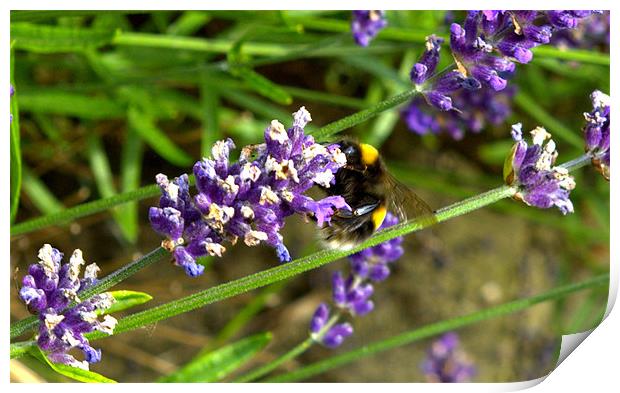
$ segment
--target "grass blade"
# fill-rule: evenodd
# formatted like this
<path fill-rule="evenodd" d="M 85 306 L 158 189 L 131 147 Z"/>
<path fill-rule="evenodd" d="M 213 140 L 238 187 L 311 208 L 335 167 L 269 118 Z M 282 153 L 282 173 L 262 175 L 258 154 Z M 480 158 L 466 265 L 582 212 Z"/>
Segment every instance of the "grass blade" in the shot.
<path fill-rule="evenodd" d="M 172 142 L 164 132 L 157 127 L 153 118 L 147 114 L 141 111 L 136 106 L 131 105 L 127 113 L 129 123 L 134 130 L 140 135 L 149 146 L 163 158 L 176 166 L 185 167 L 190 166 L 193 162 L 192 158 L 187 153 Z"/>
<path fill-rule="evenodd" d="M 153 299 L 151 295 L 143 292 L 127 290 L 118 290 L 116 291 L 110 291 L 110 294 L 114 297 L 115 301 L 112 306 L 105 310 L 105 314 L 111 314 L 131 308 L 145 303 Z"/>
<path fill-rule="evenodd" d="M 50 88 L 44 88 L 40 89 L 31 89 L 20 93 L 20 105 L 25 112 L 54 114 L 66 116 L 78 117 L 84 119 L 98 120 L 103 119 L 120 119 L 125 117 L 126 111 L 124 107 L 108 97 L 100 96 L 92 96 L 64 91 L 60 89 Z"/>
<path fill-rule="evenodd" d="M 12 23 L 10 28 L 11 38 L 14 42 L 14 48 L 40 53 L 75 52 L 87 49 L 100 47 L 111 43 L 114 37 L 115 32 L 111 30 L 106 30 L 47 25 L 41 25 L 24 22 Z"/>
<path fill-rule="evenodd" d="M 24 166 L 22 169 L 23 171 L 23 189 L 30 200 L 43 214 L 50 214 L 55 213 L 64 209 L 64 205 L 52 194 L 47 186 L 40 179 L 36 177 Z"/>
<path fill-rule="evenodd" d="M 82 382 L 93 383 L 117 383 L 115 381 L 97 373 L 87 370 L 58 363 L 51 362 L 43 352 L 38 347 L 34 347 L 31 352 L 34 357 L 46 364 L 54 371 L 69 378 Z"/>
<path fill-rule="evenodd" d="M 245 338 L 234 343 L 197 357 L 191 361 L 179 370 L 170 375 L 161 379 L 160 382 L 212 382 L 219 381 L 251 359 L 257 353 L 265 347 L 270 342 L 272 337 L 271 333 L 262 333 Z"/>
<path fill-rule="evenodd" d="M 16 217 L 18 208 L 21 188 L 22 176 L 22 161 L 20 143 L 19 112 L 18 101 L 19 95 L 16 90 L 14 95 L 11 99 L 10 104 L 10 108 L 12 119 L 10 126 L 10 222 L 12 223 Z M 11 83 L 13 87 L 15 86 L 13 82 L 13 75 L 14 53 L 11 49 Z"/>

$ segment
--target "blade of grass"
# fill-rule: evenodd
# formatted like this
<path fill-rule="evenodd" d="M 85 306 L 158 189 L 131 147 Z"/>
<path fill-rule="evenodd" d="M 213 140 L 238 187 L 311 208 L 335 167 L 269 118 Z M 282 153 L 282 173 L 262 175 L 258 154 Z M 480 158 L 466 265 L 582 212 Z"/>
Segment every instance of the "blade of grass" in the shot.
<path fill-rule="evenodd" d="M 19 99 L 21 108 L 27 112 L 54 114 L 95 120 L 104 119 L 119 119 L 124 118 L 126 112 L 122 105 L 107 97 L 101 96 L 92 96 L 64 91 L 60 89 L 50 88 L 33 88 L 20 93 Z"/>
<path fill-rule="evenodd" d="M 581 282 L 558 287 L 538 295 L 513 301 L 465 315 L 445 320 L 408 331 L 402 334 L 368 344 L 358 349 L 346 352 L 315 363 L 289 373 L 283 374 L 267 379 L 266 382 L 288 382 L 304 380 L 327 371 L 375 354 L 422 340 L 445 332 L 454 330 L 486 320 L 511 314 L 525 310 L 537 304 L 562 298 L 576 292 L 609 284 L 609 274 L 603 274 Z"/>
<path fill-rule="evenodd" d="M 609 54 L 594 51 L 579 49 L 568 49 L 560 48 L 549 45 L 542 45 L 532 49 L 534 53 L 534 59 L 537 57 L 544 57 L 575 61 L 606 66 L 610 66 L 610 59 Z"/>
<path fill-rule="evenodd" d="M 34 347 L 31 352 L 33 356 L 56 372 L 67 377 L 81 382 L 96 383 L 114 383 L 117 382 L 100 374 L 87 370 L 49 361 L 47 357 L 38 347 Z"/>
<path fill-rule="evenodd" d="M 211 148 L 214 143 L 221 138 L 221 133 L 219 125 L 219 112 L 220 102 L 218 89 L 212 84 L 205 83 L 205 73 L 203 73 L 203 80 L 200 86 L 200 98 L 201 114 L 200 118 L 202 122 L 201 149 L 202 157 L 208 157 L 211 153 Z"/>
<path fill-rule="evenodd" d="M 43 182 L 32 174 L 28 168 L 24 166 L 22 169 L 23 171 L 23 181 L 22 185 L 23 189 L 30 200 L 43 214 L 50 214 L 55 213 L 64 209 L 64 205 L 58 200 Z"/>
<path fill-rule="evenodd" d="M 112 171 L 105 151 L 100 138 L 97 134 L 91 133 L 88 138 L 88 158 L 93 175 L 99 194 L 104 198 L 114 197 L 117 193 L 114 183 Z M 125 214 L 129 212 L 121 209 L 126 209 L 127 205 L 126 206 L 111 208 L 111 214 L 118 225 L 124 238 L 133 244 L 137 236 L 137 226 L 132 226 L 131 217 Z"/>
<path fill-rule="evenodd" d="M 155 121 L 152 117 L 142 111 L 136 105 L 130 105 L 127 114 L 129 123 L 133 130 L 135 130 L 152 149 L 169 162 L 177 166 L 184 167 L 188 167 L 193 163 L 193 159 L 183 150 L 171 141 L 165 133 L 156 126 Z"/>
<path fill-rule="evenodd" d="M 138 134 L 135 130 L 129 128 L 126 134 L 124 144 L 121 153 L 121 191 L 125 193 L 133 191 L 138 188 L 140 183 L 143 153 L 143 143 Z M 132 243 L 137 242 L 139 225 L 138 220 L 138 205 L 137 201 L 132 201 L 117 208 L 118 214 L 116 219 L 121 221 L 121 226 L 127 239 Z"/>
<path fill-rule="evenodd" d="M 85 49 L 93 48 L 97 48 L 111 43 L 115 34 L 114 30 L 107 30 L 71 27 L 26 23 L 26 22 L 11 23 L 10 29 L 11 39 L 15 42 L 13 46 L 17 49 L 21 49 L 39 53 L 74 52 L 78 52 Z"/>
<path fill-rule="evenodd" d="M 18 208 L 21 188 L 22 176 L 22 161 L 20 143 L 19 110 L 18 101 L 21 97 L 18 92 L 14 89 L 14 95 L 11 99 L 10 104 L 10 113 L 12 117 L 10 128 L 10 222 L 12 223 L 16 217 Z M 11 86 L 15 87 L 14 80 L 14 52 L 11 47 Z"/>
<path fill-rule="evenodd" d="M 200 355 L 193 359 L 179 370 L 161 379 L 160 382 L 211 382 L 220 381 L 232 372 L 240 367 L 252 358 L 260 351 L 271 341 L 272 337 L 270 332 L 258 334 L 245 338 L 234 343 L 208 353 Z"/>
<path fill-rule="evenodd" d="M 208 12 L 200 11 L 185 11 L 180 17 L 168 26 L 167 33 L 173 35 L 192 35 L 198 31 L 212 19 Z"/>
<path fill-rule="evenodd" d="M 51 226 L 63 224 L 79 218 L 107 210 L 114 206 L 136 200 L 145 199 L 159 195 L 161 192 L 157 184 L 142 187 L 134 191 L 118 194 L 113 196 L 82 204 L 54 213 L 28 220 L 15 225 L 11 226 L 11 236 L 17 236 Z"/>
<path fill-rule="evenodd" d="M 515 102 L 520 108 L 531 116 L 551 133 L 556 137 L 583 151 L 584 145 L 581 135 L 576 134 L 573 130 L 563 124 L 541 107 L 539 103 L 521 89 L 514 98 Z"/>

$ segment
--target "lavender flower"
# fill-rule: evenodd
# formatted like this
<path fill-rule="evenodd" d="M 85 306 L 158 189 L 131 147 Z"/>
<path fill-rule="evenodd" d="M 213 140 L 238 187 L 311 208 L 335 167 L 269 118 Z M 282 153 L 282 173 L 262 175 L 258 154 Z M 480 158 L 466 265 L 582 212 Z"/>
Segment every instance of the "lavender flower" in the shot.
<path fill-rule="evenodd" d="M 351 25 L 351 28 L 355 42 L 361 46 L 368 46 L 370 42 L 379 32 L 381 30 L 387 26 L 387 22 L 384 11 L 371 10 L 369 11 L 360 10 L 356 11 L 353 11 L 353 17 Z"/>
<path fill-rule="evenodd" d="M 521 63 L 529 63 L 533 56 L 531 49 L 542 44 L 548 43 L 553 33 L 559 30 L 576 28 L 581 20 L 590 15 L 593 11 L 470 11 L 463 25 L 453 23 L 450 28 L 452 53 L 456 62 L 458 70 L 465 76 L 470 76 L 498 91 L 504 89 L 507 83 L 506 76 L 514 72 L 515 66 L 514 61 Z"/>
<path fill-rule="evenodd" d="M 461 111 L 451 94 L 459 90 L 477 91 L 484 85 L 498 92 L 507 87 L 507 80 L 515 71 L 515 62 L 528 63 L 532 58 L 531 48 L 549 42 L 553 32 L 577 27 L 579 21 L 592 13 L 591 11 L 489 11 L 469 11 L 463 25 L 452 23 L 450 29 L 450 48 L 457 68 L 436 73 L 442 39 L 432 35 L 426 38 L 426 50 L 410 72 L 410 78 L 428 104 L 442 111 Z M 413 129 L 439 129 L 438 125 L 418 109 L 413 109 L 408 112 L 408 122 Z M 455 129 L 451 132 L 458 137 L 461 133 Z M 465 101 L 461 104 L 466 105 L 469 101 Z"/>
<path fill-rule="evenodd" d="M 101 359 L 101 351 L 90 346 L 89 341 L 84 337 L 85 333 L 96 331 L 112 334 L 117 322 L 112 316 L 106 314 L 100 322 L 98 314 L 112 305 L 114 298 L 108 293 L 95 295 L 84 301 L 79 300 L 79 291 L 95 283 L 99 267 L 93 263 L 85 267 L 83 279 L 78 278 L 82 266 L 85 264 L 81 250 L 75 249 L 68 263 L 62 264 L 63 254 L 47 243 L 38 251 L 39 262 L 29 266 L 29 274 L 23 277 L 19 296 L 26 304 L 31 313 L 38 315 L 40 323 L 37 344 L 47 355 L 51 361 L 85 369 L 89 369 L 87 364 L 97 362 Z M 67 352 L 74 348 L 78 348 L 84 353 L 85 361 L 79 361 Z M 78 304 L 70 308 L 66 309 L 73 302 Z"/>
<path fill-rule="evenodd" d="M 530 147 L 522 138 L 521 123 L 513 125 L 511 135 L 516 142 L 504 165 L 504 178 L 507 185 L 519 187 L 514 199 L 522 201 L 528 205 L 544 209 L 556 206 L 564 214 L 573 213 L 573 205 L 569 198 L 570 191 L 575 188 L 575 180 L 564 167 L 553 166 L 557 157 L 556 146 L 549 133 L 541 126 L 531 131 L 533 143 Z"/>
<path fill-rule="evenodd" d="M 567 29 L 556 32 L 552 37 L 550 43 L 561 48 L 578 48 L 589 49 L 598 48 L 605 52 L 609 51 L 610 37 L 610 11 L 603 11 L 596 13 L 589 18 L 587 23 L 582 23 L 574 29 Z"/>
<path fill-rule="evenodd" d="M 422 371 L 426 376 L 428 382 L 469 382 L 476 372 L 475 368 L 469 358 L 459 347 L 459 340 L 457 334 L 453 332 L 450 332 L 445 334 L 440 338 L 432 343 L 428 350 L 427 355 L 421 366 Z"/>
<path fill-rule="evenodd" d="M 337 314 L 330 318 L 330 312 L 328 306 L 323 303 L 318 307 L 311 321 L 310 328 L 313 339 L 330 348 L 334 348 L 338 346 L 349 336 L 353 333 L 353 327 L 348 323 L 336 324 L 342 313 L 348 312 L 353 316 L 364 315 L 374 310 L 374 304 L 370 298 L 374 291 L 373 285 L 369 281 L 379 282 L 385 280 L 390 274 L 389 264 L 400 258 L 403 253 L 401 236 L 371 247 L 350 256 L 351 272 L 346 280 L 340 272 L 335 272 L 332 278 L 333 301 L 338 310 Z M 389 212 L 380 228 L 384 229 L 397 224 L 399 220 Z"/>
<path fill-rule="evenodd" d="M 452 99 L 447 95 L 465 86 L 472 89 L 478 89 L 481 85 L 474 80 L 465 78 L 462 74 L 457 71 L 451 71 L 441 75 L 435 73 L 440 57 L 439 53 L 444 39 L 431 35 L 426 38 L 426 49 L 418 61 L 412 68 L 410 75 L 411 81 L 415 84 L 416 88 L 422 95 L 428 104 L 433 106 L 443 111 L 448 111 L 454 108 L 452 104 Z"/>
<path fill-rule="evenodd" d="M 483 87 L 479 90 L 475 91 L 464 89 L 458 91 L 453 94 L 452 99 L 454 106 L 458 108 L 467 108 L 466 112 L 454 111 L 433 113 L 426 108 L 422 99 L 416 98 L 400 113 L 408 128 L 418 135 L 446 133 L 456 140 L 461 140 L 465 135 L 466 131 L 477 133 L 481 131 L 489 124 L 497 126 L 503 123 L 511 113 L 511 100 L 516 90 L 513 85 L 503 90 L 498 93 L 487 87 Z"/>
<path fill-rule="evenodd" d="M 309 112 L 303 107 L 295 113 L 292 127 L 287 130 L 275 119 L 265 131 L 265 144 L 245 147 L 236 163 L 229 164 L 230 151 L 236 147 L 231 139 L 217 142 L 212 149 L 212 158 L 206 158 L 196 163 L 193 168 L 198 193 L 194 197 L 190 195 L 187 175 L 183 175 L 170 182 L 165 175 L 157 175 L 157 182 L 163 191 L 159 207 L 150 207 L 149 216 L 153 229 L 167 237 L 161 245 L 172 253 L 176 264 L 183 267 L 188 275 L 195 276 L 202 274 L 204 268 L 196 263 L 196 258 L 205 255 L 222 256 L 226 249 L 222 243 L 227 242 L 234 245 L 241 238 L 247 246 L 255 246 L 263 242 L 274 248 L 281 262 L 289 262 L 291 258 L 279 232 L 284 225 L 284 218 L 295 213 L 313 217 L 319 226 L 329 223 L 332 215 L 336 209 L 349 208 L 341 196 L 332 196 L 316 201 L 303 194 L 316 183 L 326 188 L 334 183 L 334 173 L 346 163 L 346 158 L 336 145 L 324 146 L 315 142 L 313 137 L 304 134 L 304 127 L 311 120 Z M 250 160 L 255 152 L 258 158 Z"/>
<path fill-rule="evenodd" d="M 593 111 L 584 113 L 586 123 L 583 129 L 585 136 L 586 146 L 585 150 L 592 158 L 592 163 L 599 172 L 609 181 L 610 175 L 610 108 L 611 98 L 607 95 L 597 90 L 590 95 L 592 103 Z"/>

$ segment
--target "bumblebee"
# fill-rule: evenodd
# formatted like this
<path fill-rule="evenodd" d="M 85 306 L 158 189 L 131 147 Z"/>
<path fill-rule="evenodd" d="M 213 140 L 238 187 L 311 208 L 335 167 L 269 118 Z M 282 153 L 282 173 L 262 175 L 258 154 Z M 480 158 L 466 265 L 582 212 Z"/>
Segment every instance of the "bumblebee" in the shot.
<path fill-rule="evenodd" d="M 337 142 L 346 157 L 348 163 L 335 174 L 335 184 L 323 190 L 329 195 L 341 195 L 345 200 L 352 210 L 341 209 L 337 210 L 331 219 L 331 225 L 322 228 L 322 237 L 329 248 L 351 249 L 372 235 L 382 224 L 388 211 L 398 216 L 401 221 L 406 220 L 408 214 L 421 220 L 436 221 L 433 211 L 425 202 L 406 186 L 396 180 L 388 171 L 377 149 L 370 145 L 347 140 Z"/>

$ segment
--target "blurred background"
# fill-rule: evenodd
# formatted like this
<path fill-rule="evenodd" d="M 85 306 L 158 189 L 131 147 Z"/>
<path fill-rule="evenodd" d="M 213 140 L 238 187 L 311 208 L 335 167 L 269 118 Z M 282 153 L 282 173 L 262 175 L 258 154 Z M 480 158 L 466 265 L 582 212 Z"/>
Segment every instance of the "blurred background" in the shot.
<path fill-rule="evenodd" d="M 424 37 L 433 33 L 448 39 L 449 24 L 464 20 L 464 12 L 426 11 L 387 11 L 389 26 L 366 48 L 355 45 L 350 34 L 350 11 L 295 11 L 61 12 L 45 13 L 12 12 L 13 74 L 19 113 L 23 177 L 16 223 L 153 183 L 158 172 L 172 177 L 191 172 L 193 163 L 209 153 L 212 142 L 230 136 L 238 147 L 262 141 L 264 129 L 273 118 L 290 125 L 292 113 L 303 105 L 311 112 L 315 129 L 411 88 L 407 73 L 424 49 Z M 376 286 L 375 311 L 354 321 L 355 334 L 336 352 L 346 351 L 414 328 L 580 280 L 609 270 L 609 184 L 589 166 L 574 173 L 578 185 L 571 195 L 576 214 L 564 217 L 556 210 L 538 210 L 509 199 L 406 238 L 405 251 L 390 279 Z M 502 163 L 511 146 L 510 125 L 520 121 L 526 131 L 540 124 L 554 135 L 562 163 L 582 154 L 583 112 L 592 110 L 589 95 L 595 88 L 609 93 L 609 65 L 564 60 L 539 52 L 530 64 L 517 66 L 511 94 L 503 99 L 508 112 L 498 120 L 485 120 L 477 133 L 465 125 L 460 140 L 445 132 L 421 134 L 411 131 L 397 110 L 391 110 L 344 133 L 379 147 L 394 175 L 415 190 L 435 209 L 502 184 Z M 160 322 L 153 326 L 97 341 L 94 346 L 102 349 L 104 358 L 90 369 L 122 382 L 150 382 L 177 369 L 201 351 L 213 349 L 257 332 L 273 331 L 273 340 L 245 369 L 270 361 L 307 337 L 309 320 L 318 303 L 330 299 L 330 272 L 348 267 L 346 259 L 282 282 Z M 554 367 L 561 335 L 586 330 L 598 324 L 606 307 L 607 289 L 584 292 L 507 317 L 496 318 L 459 330 L 462 346 L 475 365 L 479 382 L 519 381 L 543 376 Z M 17 293 L 19 282 L 45 242 L 68 254 L 80 247 L 87 262 L 98 262 L 103 276 L 159 246 L 162 239 L 148 225 L 148 208 L 157 204 L 157 196 L 73 221 L 11 238 L 11 321 L 29 316 Z M 272 249 L 236 244 L 220 259 L 204 259 L 205 274 L 193 279 L 164 259 L 135 275 L 116 288 L 149 292 L 155 299 L 129 312 L 154 306 L 277 265 Z M 313 381 L 352 382 L 412 382 L 425 380 L 419 367 L 430 339 L 370 357 L 315 377 Z M 574 48 L 591 53 L 609 54 L 609 13 L 599 16 L 598 30 L 579 29 L 553 42 L 556 48 Z M 314 227 L 292 216 L 282 233 L 294 259 L 320 249 Z M 88 41 L 18 41 L 31 30 L 49 26 L 87 29 L 93 34 Z M 66 381 L 33 359 L 26 357 L 12 361 L 13 380 Z M 284 371 L 328 357 L 333 351 L 317 346 L 278 370 Z M 264 78 L 254 82 L 228 65 L 243 61 Z M 442 51 L 442 64 L 450 63 L 448 47 Z"/>

